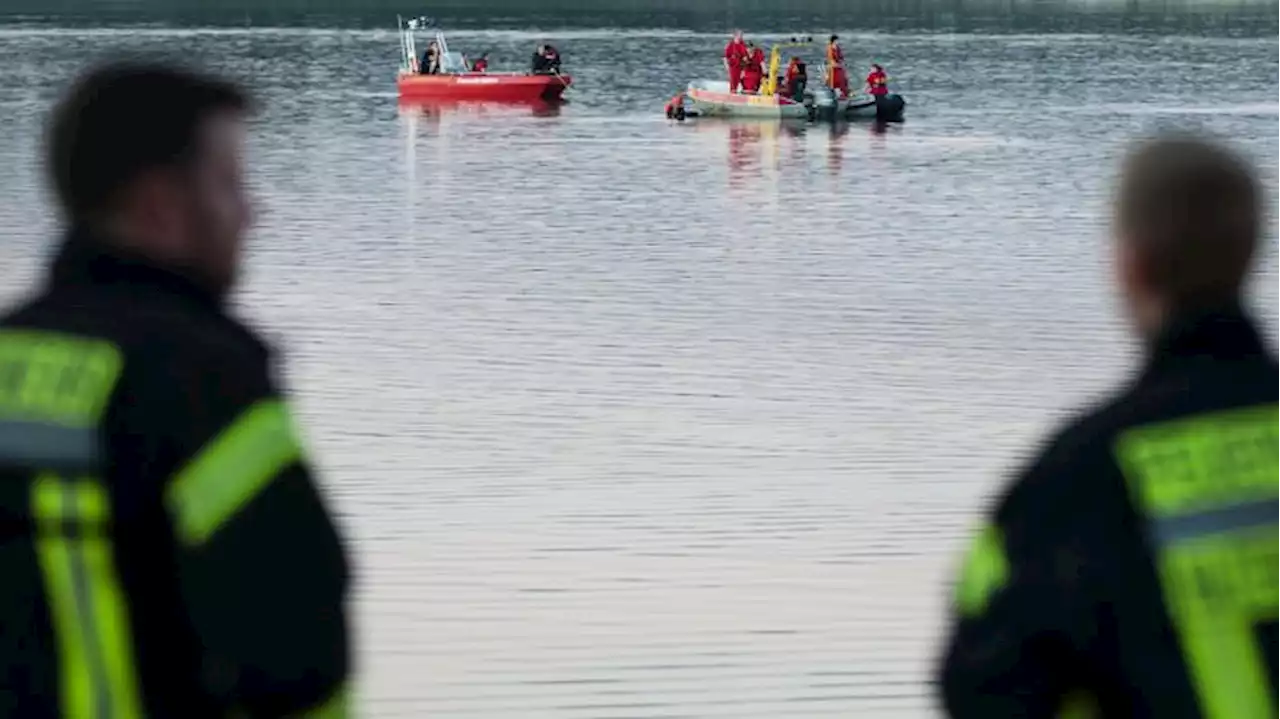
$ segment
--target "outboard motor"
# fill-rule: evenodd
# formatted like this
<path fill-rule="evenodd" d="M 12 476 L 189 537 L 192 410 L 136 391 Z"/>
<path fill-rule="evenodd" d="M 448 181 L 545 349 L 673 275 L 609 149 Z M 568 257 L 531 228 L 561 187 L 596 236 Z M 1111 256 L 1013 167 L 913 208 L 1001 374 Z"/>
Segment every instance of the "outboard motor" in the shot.
<path fill-rule="evenodd" d="M 884 94 L 876 97 L 876 120 L 880 122 L 902 122 L 906 104 L 902 97 L 896 94 Z"/>
<path fill-rule="evenodd" d="M 818 86 L 809 90 L 807 96 L 811 120 L 817 117 L 828 119 L 832 118 L 836 110 L 837 104 L 836 96 L 833 90 L 826 86 Z"/>

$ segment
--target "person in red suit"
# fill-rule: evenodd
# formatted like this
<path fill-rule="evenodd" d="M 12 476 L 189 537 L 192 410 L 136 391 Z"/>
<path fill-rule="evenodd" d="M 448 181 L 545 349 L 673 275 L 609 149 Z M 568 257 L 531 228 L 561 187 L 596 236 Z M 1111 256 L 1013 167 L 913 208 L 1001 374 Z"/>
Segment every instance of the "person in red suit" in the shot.
<path fill-rule="evenodd" d="M 828 86 L 837 91 L 840 97 L 847 97 L 849 92 L 848 85 L 848 77 L 844 65 L 844 55 L 837 35 L 833 34 L 830 38 L 827 50 L 826 62 L 827 66 L 827 80 Z"/>
<path fill-rule="evenodd" d="M 757 93 L 760 89 L 764 71 L 765 54 L 762 48 L 756 46 L 752 43 L 748 43 L 748 58 L 744 67 L 742 77 L 742 88 L 744 92 Z"/>
<path fill-rule="evenodd" d="M 730 93 L 737 92 L 742 82 L 743 71 L 748 59 L 748 50 L 741 30 L 735 31 L 731 39 L 724 49 L 724 62 L 728 77 L 729 89 Z"/>
<path fill-rule="evenodd" d="M 871 95 L 878 97 L 888 94 L 887 83 L 887 76 L 880 64 L 872 64 L 872 69 L 866 78 L 866 84 Z"/>
<path fill-rule="evenodd" d="M 783 90 L 781 94 L 794 99 L 802 99 L 807 78 L 806 65 L 797 57 L 791 57 L 786 71 Z"/>

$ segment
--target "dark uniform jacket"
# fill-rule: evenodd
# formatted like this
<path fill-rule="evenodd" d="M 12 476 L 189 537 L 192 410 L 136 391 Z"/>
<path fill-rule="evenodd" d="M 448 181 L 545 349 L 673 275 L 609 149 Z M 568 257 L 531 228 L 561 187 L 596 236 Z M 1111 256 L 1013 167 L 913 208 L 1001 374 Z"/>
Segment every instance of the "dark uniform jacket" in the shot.
<path fill-rule="evenodd" d="M 966 718 L 1081 716 L 1241 719 L 1276 716 L 1277 578 L 1277 363 L 1238 307 L 1179 321 L 1161 338 L 1143 375 L 1118 398 L 1063 430 L 1006 492 L 968 554 L 956 593 L 957 620 L 941 669 L 941 691 L 950 716 Z"/>
<path fill-rule="evenodd" d="M 173 273 L 99 249 L 92 237 L 74 232 L 54 262 L 47 288 L 0 321 L 0 708 L 0 717 L 79 719 L 157 717 L 344 715 L 348 654 L 345 608 L 348 566 L 338 537 L 310 475 L 286 402 L 272 379 L 270 350 L 246 328 L 224 313 L 216 296 Z"/>

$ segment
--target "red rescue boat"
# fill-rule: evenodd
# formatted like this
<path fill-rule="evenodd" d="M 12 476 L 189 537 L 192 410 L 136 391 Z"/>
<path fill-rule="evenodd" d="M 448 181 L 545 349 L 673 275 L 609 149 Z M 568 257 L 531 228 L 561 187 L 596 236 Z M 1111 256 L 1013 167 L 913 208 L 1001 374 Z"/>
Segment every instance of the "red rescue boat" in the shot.
<path fill-rule="evenodd" d="M 407 101 L 429 101 L 523 103 L 552 102 L 561 100 L 563 93 L 572 85 L 572 78 L 555 70 L 548 74 L 477 72 L 472 70 L 469 61 L 460 53 L 450 52 L 443 33 L 436 31 L 433 41 L 438 58 L 435 72 L 422 73 L 413 33 L 430 22 L 425 19 L 400 20 L 402 63 L 397 78 L 397 87 L 400 99 Z"/>
<path fill-rule="evenodd" d="M 485 102 L 531 103 L 559 100 L 571 81 L 567 76 L 527 75 L 484 73 L 443 74 L 429 75 L 402 72 L 396 80 L 400 98 L 406 100 L 439 100 Z"/>

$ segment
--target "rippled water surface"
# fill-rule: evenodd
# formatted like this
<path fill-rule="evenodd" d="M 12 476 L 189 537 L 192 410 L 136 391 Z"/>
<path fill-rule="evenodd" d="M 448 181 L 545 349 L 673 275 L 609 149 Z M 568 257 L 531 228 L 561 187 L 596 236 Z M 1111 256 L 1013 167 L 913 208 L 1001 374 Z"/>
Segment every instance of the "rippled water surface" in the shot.
<path fill-rule="evenodd" d="M 11 299 L 32 279 L 54 231 L 36 166 L 41 115 L 63 80 L 88 56 L 131 49 L 199 58 L 250 81 L 264 102 L 252 158 L 262 212 L 241 302 L 246 312 L 280 338 L 324 479 L 358 555 L 363 710 L 373 717 L 685 717 L 932 716 L 927 678 L 939 634 L 953 551 L 1007 471 L 1062 413 L 1114 385 L 1134 359 L 1106 282 L 1104 210 L 1117 151 L 1130 136 L 1164 125 L 1207 127 L 1233 139 L 1260 163 L 1274 198 L 1278 147 L 1276 38 L 1062 36 L 845 35 L 852 60 L 882 60 L 909 103 L 907 124 L 886 130 L 665 121 L 660 104 L 688 78 L 715 72 L 720 37 L 670 31 L 571 31 L 555 35 L 579 84 L 559 113 L 490 109 L 400 110 L 391 83 L 397 43 L 393 32 L 297 30 L 59 30 L 0 28 L 0 294 Z M 457 34 L 453 45 L 521 64 L 538 35 L 506 31 Z M 1274 231 L 1261 261 L 1255 302 L 1274 338 L 1278 307 Z"/>

